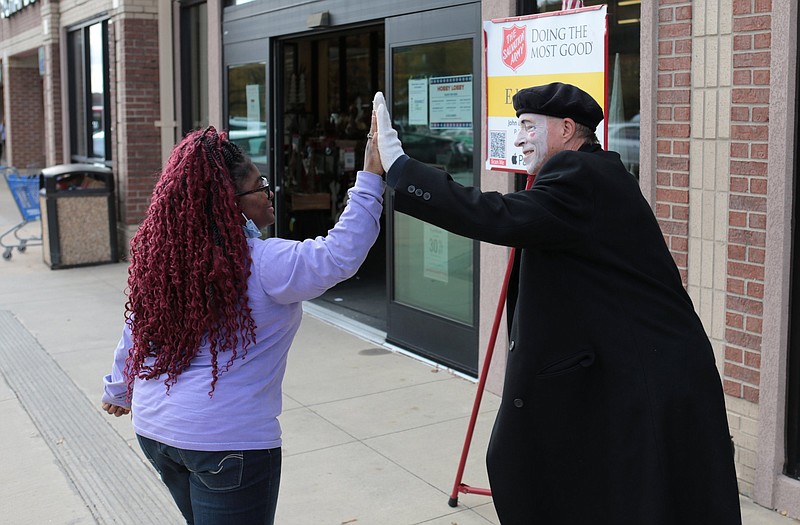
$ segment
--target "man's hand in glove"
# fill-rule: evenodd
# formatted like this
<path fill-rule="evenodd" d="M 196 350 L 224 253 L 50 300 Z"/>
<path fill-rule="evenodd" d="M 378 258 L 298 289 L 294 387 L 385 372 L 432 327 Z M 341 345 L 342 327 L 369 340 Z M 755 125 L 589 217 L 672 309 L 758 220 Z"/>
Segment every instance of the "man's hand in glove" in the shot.
<path fill-rule="evenodd" d="M 405 155 L 397 133 L 393 128 L 386 104 L 384 96 L 382 92 L 376 92 L 373 102 L 373 108 L 376 112 L 377 116 L 378 150 L 384 170 L 388 173 L 389 169 L 400 156 Z"/>

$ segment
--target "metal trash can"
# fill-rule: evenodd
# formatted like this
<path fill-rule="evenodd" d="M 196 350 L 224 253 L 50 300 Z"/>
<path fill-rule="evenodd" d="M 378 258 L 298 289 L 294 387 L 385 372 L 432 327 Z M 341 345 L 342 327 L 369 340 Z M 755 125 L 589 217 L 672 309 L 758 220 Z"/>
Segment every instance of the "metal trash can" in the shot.
<path fill-rule="evenodd" d="M 109 168 L 90 164 L 64 164 L 43 169 L 40 178 L 40 206 L 41 212 L 44 262 L 52 269 L 116 262 L 118 258 L 113 174 Z"/>

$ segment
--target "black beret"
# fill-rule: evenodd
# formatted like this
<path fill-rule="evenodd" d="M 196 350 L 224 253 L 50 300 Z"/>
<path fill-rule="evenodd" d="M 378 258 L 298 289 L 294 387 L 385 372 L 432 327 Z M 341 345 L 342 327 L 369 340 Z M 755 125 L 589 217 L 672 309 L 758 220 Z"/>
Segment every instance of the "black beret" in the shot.
<path fill-rule="evenodd" d="M 516 110 L 517 117 L 524 113 L 530 113 L 563 118 L 569 118 L 594 130 L 604 117 L 603 111 L 593 97 L 576 86 L 557 82 L 521 89 L 513 97 L 513 105 Z"/>

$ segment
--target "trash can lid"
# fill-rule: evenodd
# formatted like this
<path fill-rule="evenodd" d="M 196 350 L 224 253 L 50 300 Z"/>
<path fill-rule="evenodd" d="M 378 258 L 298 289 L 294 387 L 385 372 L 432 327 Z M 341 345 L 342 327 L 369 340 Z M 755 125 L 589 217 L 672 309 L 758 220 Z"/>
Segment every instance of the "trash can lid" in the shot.
<path fill-rule="evenodd" d="M 93 164 L 83 163 L 73 163 L 69 164 L 65 164 L 48 167 L 41 170 L 42 175 L 46 177 L 51 177 L 65 175 L 75 173 L 86 173 L 109 174 L 111 173 L 111 169 L 107 167 Z"/>

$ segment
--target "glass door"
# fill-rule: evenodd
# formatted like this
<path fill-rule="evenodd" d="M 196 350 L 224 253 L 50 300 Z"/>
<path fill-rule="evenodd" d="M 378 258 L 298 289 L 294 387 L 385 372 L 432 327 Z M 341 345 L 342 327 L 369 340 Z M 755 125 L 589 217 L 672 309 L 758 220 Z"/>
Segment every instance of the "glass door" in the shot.
<path fill-rule="evenodd" d="M 386 94 L 394 125 L 400 135 L 404 150 L 411 158 L 442 168 L 463 185 L 476 185 L 480 164 L 473 159 L 474 144 L 479 143 L 480 89 L 480 3 L 393 18 L 386 21 L 387 55 L 390 83 Z M 389 306 L 387 340 L 460 371 L 477 375 L 477 321 L 478 243 L 392 210 L 389 202 L 390 217 L 388 228 L 390 237 Z"/>

